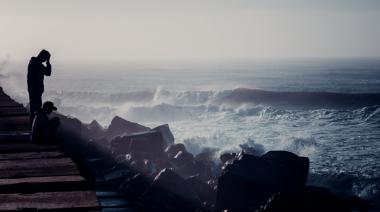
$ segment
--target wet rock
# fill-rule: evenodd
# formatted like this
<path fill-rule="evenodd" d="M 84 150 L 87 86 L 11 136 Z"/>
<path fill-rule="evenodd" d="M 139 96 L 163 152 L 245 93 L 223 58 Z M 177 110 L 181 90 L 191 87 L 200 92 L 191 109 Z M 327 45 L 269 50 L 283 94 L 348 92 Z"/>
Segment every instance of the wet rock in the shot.
<path fill-rule="evenodd" d="M 136 133 L 150 130 L 150 128 L 140 125 L 140 124 L 128 121 L 118 116 L 115 116 L 112 120 L 106 132 L 107 137 L 111 139 L 117 136 L 130 134 L 132 133 Z"/>
<path fill-rule="evenodd" d="M 364 202 L 358 197 L 354 197 L 348 200 L 342 199 L 335 195 L 332 195 L 327 189 L 319 187 L 306 187 L 305 189 L 299 192 L 295 193 L 279 192 L 275 194 L 267 201 L 265 205 L 260 208 L 257 212 L 269 212 L 286 211 L 301 212 L 308 211 L 312 212 L 329 211 L 340 212 L 363 211 L 368 211 L 368 208 Z"/>
<path fill-rule="evenodd" d="M 152 131 L 156 131 L 161 133 L 163 141 L 165 142 L 166 146 L 168 146 L 174 144 L 174 137 L 170 129 L 168 124 L 164 124 L 156 127 L 152 129 Z"/>
<path fill-rule="evenodd" d="M 305 157 L 300 157 L 293 153 L 285 151 L 269 151 L 260 158 L 262 158 L 271 161 L 275 166 L 281 174 L 281 178 L 288 183 L 292 183 L 290 189 L 295 188 L 293 187 L 301 186 L 301 187 L 305 185 L 308 177 L 309 169 L 309 159 Z M 283 173 L 286 171 L 288 173 Z"/>
<path fill-rule="evenodd" d="M 104 175 L 104 185 L 108 187 L 109 188 L 118 188 L 122 182 L 123 182 L 128 178 L 132 176 L 133 174 L 134 173 L 129 170 L 123 169 L 116 169 Z"/>
<path fill-rule="evenodd" d="M 142 204 L 146 210 L 153 211 L 190 211 L 201 207 L 201 202 L 199 198 L 196 193 L 186 180 L 185 180 L 173 171 L 169 169 L 163 169 L 154 179 L 153 183 L 146 193 L 142 196 Z"/>
<path fill-rule="evenodd" d="M 81 121 L 75 118 L 65 116 L 58 113 L 52 113 L 51 117 L 58 117 L 60 120 L 60 127 L 58 128 L 59 134 L 64 134 L 68 135 L 69 134 L 74 134 L 71 136 L 81 136 L 82 130 L 82 125 Z"/>
<path fill-rule="evenodd" d="M 176 165 L 180 166 L 184 166 L 188 164 L 193 164 L 194 162 L 194 157 L 191 153 L 182 151 L 179 152 L 175 155 L 173 159 L 175 159 L 172 161 L 174 161 Z"/>
<path fill-rule="evenodd" d="M 227 165 L 226 169 L 218 181 L 218 186 L 216 206 L 217 210 L 230 209 L 237 210 L 256 209 L 267 201 L 273 194 L 280 192 L 297 192 L 303 189 L 308 175 L 309 162 L 308 158 L 300 157 L 292 153 L 284 151 L 271 151 L 261 157 L 245 154 L 240 155 L 232 164 Z"/>
<path fill-rule="evenodd" d="M 83 130 L 83 135 L 84 137 L 89 139 L 96 140 L 104 138 L 106 136 L 105 133 L 106 132 L 104 128 L 95 120 L 94 120 L 89 124 L 84 125 Z"/>
<path fill-rule="evenodd" d="M 176 171 L 179 175 L 185 178 L 197 174 L 197 168 L 195 162 L 194 157 L 191 153 L 187 152 L 183 152 L 181 151 L 177 153 L 177 154 L 172 160 L 173 163 Z"/>
<path fill-rule="evenodd" d="M 186 147 L 181 143 L 176 143 L 178 144 L 173 144 L 169 146 L 165 149 L 165 151 L 169 158 L 172 158 L 178 154 L 178 152 L 182 151 L 183 152 L 187 152 Z"/>
<path fill-rule="evenodd" d="M 220 155 L 220 159 L 224 165 L 226 162 L 227 162 L 235 159 L 237 155 L 236 153 L 224 153 Z"/>
<path fill-rule="evenodd" d="M 195 171 L 198 178 L 205 182 L 212 178 L 213 174 L 212 168 L 213 164 L 208 163 L 208 164 L 203 163 L 205 162 L 196 161 L 194 165 Z"/>
<path fill-rule="evenodd" d="M 198 178 L 194 176 L 187 178 L 186 180 L 188 183 L 194 190 L 195 191 L 202 202 L 202 203 L 207 202 L 212 203 L 210 204 L 215 204 L 216 197 L 216 193 L 211 186 L 204 182 Z"/>
<path fill-rule="evenodd" d="M 157 171 L 157 169 L 156 165 L 149 160 L 147 159 L 133 160 L 132 158 L 131 164 L 130 162 L 131 167 L 143 174 L 147 176 L 151 175 Z"/>
<path fill-rule="evenodd" d="M 111 145 L 114 153 L 117 154 L 127 154 L 129 153 L 135 157 L 149 158 L 150 159 L 157 157 L 161 157 L 164 153 L 164 149 L 166 148 L 166 144 L 163 140 L 160 132 L 152 131 L 148 131 L 144 132 L 131 134 L 127 136 L 122 137 L 118 137 L 111 141 Z"/>
<path fill-rule="evenodd" d="M 131 153 L 130 152 L 130 145 L 131 141 L 130 137 L 125 137 L 127 136 L 122 137 L 120 136 L 116 136 L 116 137 L 112 139 L 110 143 L 113 154 L 118 155 L 122 154 L 122 155 Z"/>
<path fill-rule="evenodd" d="M 344 199 L 345 204 L 350 207 L 352 211 L 356 211 L 365 212 L 369 211 L 369 205 L 359 197 L 357 196 L 352 196 Z"/>
<path fill-rule="evenodd" d="M 149 187 L 151 185 L 151 181 L 141 173 L 138 173 L 127 179 L 119 186 L 118 190 L 129 199 L 133 201 L 143 194 Z"/>

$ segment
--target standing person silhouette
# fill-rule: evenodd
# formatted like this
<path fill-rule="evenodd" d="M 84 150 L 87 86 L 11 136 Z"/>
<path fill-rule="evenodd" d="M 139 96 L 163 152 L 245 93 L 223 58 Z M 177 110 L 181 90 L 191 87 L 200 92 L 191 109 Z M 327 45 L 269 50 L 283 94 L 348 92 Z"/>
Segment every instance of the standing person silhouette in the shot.
<path fill-rule="evenodd" d="M 44 49 L 40 51 L 37 57 L 33 57 L 31 58 L 28 66 L 27 81 L 29 97 L 30 109 L 30 123 L 32 123 L 37 111 L 41 108 L 42 104 L 42 95 L 44 91 L 44 83 L 43 85 L 44 76 L 50 76 L 51 74 L 50 53 Z M 46 66 L 42 63 L 46 62 Z"/>

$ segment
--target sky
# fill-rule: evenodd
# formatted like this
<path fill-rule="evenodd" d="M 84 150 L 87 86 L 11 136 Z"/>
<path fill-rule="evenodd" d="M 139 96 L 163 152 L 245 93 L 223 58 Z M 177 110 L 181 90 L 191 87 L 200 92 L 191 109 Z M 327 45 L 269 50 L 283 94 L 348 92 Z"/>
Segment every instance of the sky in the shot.
<path fill-rule="evenodd" d="M 112 61 L 177 60 L 242 60 L 281 58 L 336 58 L 359 57 L 380 57 L 380 0 L 280 0 L 163 0 L 103 0 L 67 0 L 63 1 L 53 0 L 0 0 L 0 58 L 11 58 L 15 60 L 25 60 L 38 53 L 40 49 L 45 48 L 51 52 L 55 61 Z"/>

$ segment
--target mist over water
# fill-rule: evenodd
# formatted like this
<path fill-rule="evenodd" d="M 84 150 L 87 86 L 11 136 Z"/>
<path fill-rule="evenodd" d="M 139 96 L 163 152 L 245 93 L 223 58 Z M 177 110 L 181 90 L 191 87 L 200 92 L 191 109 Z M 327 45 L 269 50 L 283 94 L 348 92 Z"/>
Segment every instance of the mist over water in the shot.
<path fill-rule="evenodd" d="M 356 180 L 352 188 L 355 193 L 368 199 L 379 194 L 380 152 L 380 60 L 363 60 L 268 61 L 262 62 L 207 63 L 114 65 L 82 66 L 69 65 L 53 67 L 52 77 L 45 79 L 45 100 L 52 100 L 58 107 L 59 112 L 76 117 L 85 122 L 96 120 L 106 127 L 114 116 L 118 115 L 128 120 L 152 127 L 168 122 L 177 142 L 183 142 L 194 155 L 207 148 L 216 149 L 220 152 L 227 151 L 240 151 L 242 147 L 253 147 L 258 154 L 271 150 L 287 150 L 310 158 L 311 173 L 320 174 L 353 176 Z M 27 102 L 25 89 L 15 84 L 26 83 L 25 73 L 3 68 L 1 82 L 5 89 L 22 101 Z"/>

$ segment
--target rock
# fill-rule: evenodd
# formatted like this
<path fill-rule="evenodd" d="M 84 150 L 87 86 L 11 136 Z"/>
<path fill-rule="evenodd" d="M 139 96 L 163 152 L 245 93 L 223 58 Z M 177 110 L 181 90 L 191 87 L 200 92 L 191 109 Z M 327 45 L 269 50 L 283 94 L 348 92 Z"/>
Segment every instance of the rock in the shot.
<path fill-rule="evenodd" d="M 176 143 L 178 144 L 173 144 L 167 147 L 165 151 L 169 158 L 174 158 L 174 156 L 176 156 L 178 152 L 182 151 L 183 152 L 187 152 L 186 147 L 181 143 Z"/>
<path fill-rule="evenodd" d="M 111 144 L 114 154 L 125 154 L 130 153 L 134 157 L 138 157 L 154 159 L 156 157 L 161 157 L 164 153 L 164 149 L 166 148 L 166 144 L 163 140 L 160 132 L 152 131 L 145 131 L 147 132 L 135 133 L 131 134 L 127 136 L 122 137 L 112 140 Z"/>
<path fill-rule="evenodd" d="M 138 174 L 133 175 L 133 177 L 128 178 L 119 186 L 118 190 L 132 201 L 139 197 L 140 196 L 148 189 L 151 184 L 151 181 L 146 177 L 140 173 L 136 173 Z"/>
<path fill-rule="evenodd" d="M 227 161 L 230 161 L 235 159 L 237 155 L 236 153 L 224 153 L 220 155 L 220 159 L 224 165 Z"/>
<path fill-rule="evenodd" d="M 216 193 L 212 188 L 212 187 L 198 178 L 194 176 L 187 178 L 186 180 L 188 183 L 194 190 L 195 191 L 202 202 L 211 202 L 209 203 L 215 204 L 216 197 Z"/>
<path fill-rule="evenodd" d="M 346 205 L 350 207 L 352 211 L 356 211 L 365 212 L 369 211 L 369 205 L 359 197 L 357 196 L 350 196 L 352 197 L 345 198 L 344 201 Z"/>
<path fill-rule="evenodd" d="M 73 136 L 81 136 L 82 130 L 82 123 L 78 119 L 65 116 L 58 113 L 52 113 L 51 117 L 58 117 L 60 120 L 60 126 L 58 129 L 58 133 L 61 134 L 73 134 Z"/>
<path fill-rule="evenodd" d="M 308 158 L 300 157 L 292 153 L 284 151 L 271 151 L 261 157 L 245 154 L 240 155 L 232 164 L 228 164 L 224 172 L 218 181 L 218 186 L 216 206 L 217 210 L 231 209 L 236 210 L 257 209 L 267 201 L 270 197 L 279 192 L 297 192 L 303 189 L 308 175 L 309 162 Z"/>
<path fill-rule="evenodd" d="M 212 178 L 213 173 L 212 170 L 212 164 L 208 163 L 208 164 L 203 163 L 205 162 L 196 161 L 194 165 L 195 170 L 196 174 L 199 178 L 200 179 L 204 181 L 207 181 Z"/>
<path fill-rule="evenodd" d="M 327 189 L 319 187 L 305 187 L 305 189 L 297 193 L 279 192 L 275 194 L 267 201 L 265 205 L 260 208 L 257 212 L 269 212 L 286 211 L 301 212 L 308 211 L 312 212 L 327 211 L 341 212 L 362 211 L 368 211 L 368 208 L 364 202 L 358 197 L 354 197 L 348 200 L 344 200 L 336 196 L 331 194 Z"/>
<path fill-rule="evenodd" d="M 105 129 L 95 120 L 93 120 L 90 124 L 84 125 L 83 132 L 83 136 L 89 139 L 96 140 L 104 138 L 106 136 L 105 133 Z"/>
<path fill-rule="evenodd" d="M 195 163 L 194 158 L 192 154 L 188 152 L 183 152 L 181 151 L 177 153 L 177 154 L 172 160 L 176 168 L 175 169 L 177 173 L 181 176 L 185 178 L 197 174 L 197 168 Z"/>
<path fill-rule="evenodd" d="M 289 174 L 282 173 L 282 177 L 288 177 L 286 180 L 293 183 L 292 187 L 298 185 L 302 187 L 302 186 L 306 184 L 308 176 L 309 170 L 309 159 L 305 157 L 300 157 L 293 153 L 285 151 L 270 151 L 260 157 L 269 160 L 279 166 L 279 170 L 280 168 L 284 167 L 283 171 L 287 171 Z"/>
<path fill-rule="evenodd" d="M 159 173 L 155 178 L 151 186 L 147 191 L 142 197 L 142 205 L 145 206 L 148 211 L 187 211 L 199 208 L 201 207 L 201 202 L 199 198 L 196 193 L 186 180 L 185 180 L 173 171 L 169 169 L 162 169 Z"/>
<path fill-rule="evenodd" d="M 175 155 L 173 159 L 175 160 L 172 160 L 176 162 L 174 163 L 179 166 L 185 166 L 185 165 L 194 163 L 194 157 L 191 153 L 182 151 L 179 152 Z"/>
<path fill-rule="evenodd" d="M 113 154 L 118 155 L 122 154 L 122 155 L 130 153 L 130 145 L 131 141 L 130 137 L 125 136 L 123 137 L 117 136 L 113 138 L 110 143 L 111 143 L 111 147 Z"/>
<path fill-rule="evenodd" d="M 118 116 L 115 116 L 112 120 L 106 132 L 107 137 L 111 139 L 117 136 L 130 134 L 132 133 L 136 133 L 150 130 L 150 128 L 140 125 L 140 124 L 128 121 Z"/>
<path fill-rule="evenodd" d="M 108 173 L 103 176 L 104 180 L 102 183 L 103 188 L 112 189 L 119 188 L 120 184 L 124 182 L 124 181 L 132 176 L 133 176 L 133 172 L 129 170 L 123 169 L 115 169 L 117 170 L 112 170 L 112 171 Z"/>
<path fill-rule="evenodd" d="M 166 146 L 168 146 L 174 144 L 174 137 L 171 131 L 170 130 L 169 125 L 167 124 L 163 124 L 165 125 L 161 125 L 156 127 L 152 129 L 152 131 L 156 131 L 161 133 L 163 140 L 166 144 Z"/>

